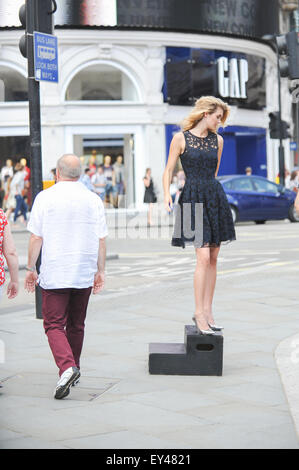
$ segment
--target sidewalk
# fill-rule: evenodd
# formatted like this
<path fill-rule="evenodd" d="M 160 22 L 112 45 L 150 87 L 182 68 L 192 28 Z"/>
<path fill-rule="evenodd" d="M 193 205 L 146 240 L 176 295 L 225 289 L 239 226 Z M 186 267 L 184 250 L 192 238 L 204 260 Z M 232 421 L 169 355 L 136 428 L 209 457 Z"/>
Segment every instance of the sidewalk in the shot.
<path fill-rule="evenodd" d="M 163 315 L 160 319 L 146 308 L 141 315 L 136 308 L 119 311 L 108 308 L 109 300 L 102 302 L 92 299 L 87 320 L 86 337 L 81 365 L 82 377 L 79 385 L 71 390 L 70 396 L 61 401 L 53 399 L 52 393 L 57 380 L 57 371 L 43 333 L 42 321 L 35 319 L 33 308 L 0 316 L 1 337 L 6 346 L 6 362 L 0 366 L 2 388 L 0 392 L 1 408 L 0 448 L 45 448 L 74 449 L 78 448 L 129 449 L 151 449 L 276 448 L 299 449 L 299 442 L 293 421 L 299 431 L 298 397 L 299 373 L 289 364 L 290 340 L 283 341 L 275 351 L 277 365 L 271 353 L 272 342 L 266 337 L 260 352 L 256 354 L 254 346 L 263 339 L 263 328 L 258 329 L 256 342 L 251 338 L 252 342 L 248 350 L 228 317 L 225 322 L 228 333 L 225 333 L 224 372 L 222 377 L 161 376 L 149 375 L 147 364 L 149 342 L 182 342 L 182 316 L 170 321 L 174 310 L 162 308 Z M 277 364 L 288 399 L 288 404 L 282 390 Z M 144 292 L 142 298 L 149 298 Z"/>
<path fill-rule="evenodd" d="M 0 393 L 1 413 L 0 448 L 111 449 L 117 453 L 117 449 L 278 449 L 299 449 L 299 357 L 298 302 L 295 288 L 298 282 L 298 270 L 273 263 L 269 272 L 255 270 L 254 275 L 243 275 L 238 271 L 218 276 L 215 306 L 219 323 L 224 325 L 224 367 L 222 376 L 161 376 L 148 374 L 148 349 L 151 342 L 182 343 L 184 326 L 188 322 L 193 306 L 192 283 L 181 274 L 179 286 L 171 279 L 152 279 L 140 285 L 125 284 L 120 290 L 116 274 L 111 277 L 110 286 L 103 294 L 91 298 L 86 325 L 86 332 L 81 364 L 82 376 L 80 382 L 64 400 L 54 400 L 52 395 L 57 379 L 57 371 L 43 330 L 42 321 L 35 318 L 34 297 L 25 293 L 16 310 L 0 314 L 0 350 L 6 354 L 0 366 Z M 239 233 L 238 243 L 228 248 L 225 258 L 248 246 Z M 106 263 L 115 274 L 122 267 L 120 258 Z M 112 243 L 112 252 L 117 245 Z"/>

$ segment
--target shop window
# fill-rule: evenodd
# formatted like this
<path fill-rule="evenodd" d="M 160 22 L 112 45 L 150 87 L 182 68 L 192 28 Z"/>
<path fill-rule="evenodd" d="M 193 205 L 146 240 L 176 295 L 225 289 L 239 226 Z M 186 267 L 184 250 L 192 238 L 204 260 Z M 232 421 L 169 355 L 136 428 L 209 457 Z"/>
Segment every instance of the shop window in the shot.
<path fill-rule="evenodd" d="M 108 101 L 138 101 L 137 93 L 134 85 L 128 76 L 118 69 L 112 66 L 104 64 L 99 64 L 95 65 L 92 65 L 81 71 L 73 78 L 66 92 L 66 101 L 73 101 L 86 100 L 93 101 L 103 100 Z"/>
<path fill-rule="evenodd" d="M 0 65 L 0 102 L 7 102 L 28 101 L 27 80 L 22 75 L 12 68 Z"/>

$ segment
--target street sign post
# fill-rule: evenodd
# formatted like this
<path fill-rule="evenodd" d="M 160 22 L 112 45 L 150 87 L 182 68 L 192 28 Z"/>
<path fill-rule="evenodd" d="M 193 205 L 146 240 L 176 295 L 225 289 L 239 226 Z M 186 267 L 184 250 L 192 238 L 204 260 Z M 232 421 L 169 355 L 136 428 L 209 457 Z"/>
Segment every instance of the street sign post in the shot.
<path fill-rule="evenodd" d="M 21 54 L 27 59 L 28 82 L 29 119 L 30 125 L 30 152 L 31 174 L 32 200 L 33 202 L 37 194 L 43 189 L 42 170 L 41 133 L 40 110 L 40 80 L 52 78 L 53 83 L 57 82 L 58 78 L 57 52 L 53 58 L 53 50 L 52 39 L 48 45 L 50 50 L 44 50 L 38 49 L 42 44 L 37 40 L 37 60 L 35 60 L 34 43 L 34 31 L 42 33 L 51 37 L 54 30 L 54 25 L 53 16 L 57 9 L 56 0 L 25 0 L 19 11 L 19 17 L 22 25 L 25 29 L 25 34 L 21 37 L 19 45 Z M 36 318 L 42 319 L 42 298 L 40 286 L 36 286 L 35 294 L 36 314 Z M 37 273 L 40 270 L 41 258 L 41 253 L 36 264 Z M 38 62 L 46 64 L 38 68 Z M 41 73 L 46 70 L 47 76 Z M 49 62 L 50 66 L 45 61 L 46 57 Z M 40 62 L 40 58 L 45 60 Z"/>
<path fill-rule="evenodd" d="M 35 79 L 38 81 L 47 81 L 51 82 L 58 83 L 58 41 L 56 36 L 38 32 L 34 32 L 34 65 Z"/>

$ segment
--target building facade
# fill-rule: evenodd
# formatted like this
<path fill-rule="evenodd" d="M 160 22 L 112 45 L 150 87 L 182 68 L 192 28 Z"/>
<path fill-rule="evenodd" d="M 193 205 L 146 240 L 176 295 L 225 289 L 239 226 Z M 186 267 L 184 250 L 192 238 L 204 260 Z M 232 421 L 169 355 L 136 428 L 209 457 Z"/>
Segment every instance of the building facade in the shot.
<path fill-rule="evenodd" d="M 55 31 L 59 45 L 59 84 L 41 82 L 42 159 L 43 178 L 47 179 L 59 156 L 64 153 L 75 152 L 87 166 L 90 158 L 95 158 L 97 164 L 101 164 L 105 155 L 110 154 L 113 163 L 119 154 L 123 155 L 126 179 L 127 205 L 141 208 L 144 194 L 143 178 L 146 168 L 151 168 L 159 200 L 162 198 L 162 175 L 166 163 L 171 139 L 196 99 L 203 95 L 212 94 L 220 97 L 231 105 L 231 112 L 227 127 L 219 131 L 224 135 L 225 144 L 219 174 L 244 173 L 247 166 L 251 166 L 254 173 L 274 180 L 278 172 L 278 142 L 269 138 L 269 113 L 278 110 L 278 95 L 276 55 L 269 45 L 261 39 L 264 34 L 277 34 L 279 30 L 280 3 L 275 0 L 191 0 L 184 2 L 173 0 L 57 0 L 57 11 L 55 15 Z M 25 156 L 30 164 L 28 139 L 29 129 L 27 86 L 27 63 L 20 53 L 18 43 L 23 33 L 17 14 L 24 0 L 0 0 L 0 167 L 9 158 L 16 159 Z M 282 81 L 282 118 L 290 123 L 292 105 L 287 80 Z M 294 164 L 294 155 L 287 139 L 285 145 L 286 167 L 291 169 Z"/>

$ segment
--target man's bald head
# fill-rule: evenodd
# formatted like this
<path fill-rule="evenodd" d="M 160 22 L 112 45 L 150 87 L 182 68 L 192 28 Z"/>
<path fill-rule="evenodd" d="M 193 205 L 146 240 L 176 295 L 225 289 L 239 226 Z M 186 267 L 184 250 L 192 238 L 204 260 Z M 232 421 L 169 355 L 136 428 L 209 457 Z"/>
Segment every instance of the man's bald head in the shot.
<path fill-rule="evenodd" d="M 65 154 L 58 160 L 57 165 L 57 169 L 59 173 L 59 179 L 66 180 L 71 180 L 76 181 L 80 178 L 82 169 L 80 160 L 76 155 L 72 154 Z"/>

